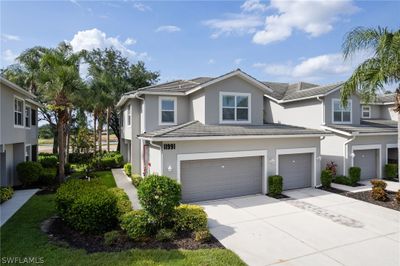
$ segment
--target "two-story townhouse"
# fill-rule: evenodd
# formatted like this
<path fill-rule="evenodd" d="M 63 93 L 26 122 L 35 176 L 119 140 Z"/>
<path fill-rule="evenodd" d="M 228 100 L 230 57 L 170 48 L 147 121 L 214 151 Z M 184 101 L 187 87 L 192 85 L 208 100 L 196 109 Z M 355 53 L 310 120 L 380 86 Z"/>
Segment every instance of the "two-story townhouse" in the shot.
<path fill-rule="evenodd" d="M 7 80 L 0 76 L 0 166 L 1 186 L 11 186 L 19 184 L 16 173 L 16 165 L 21 162 L 26 161 L 36 161 L 38 150 L 38 108 L 40 105 L 34 100 L 35 96 L 26 90 Z"/>
<path fill-rule="evenodd" d="M 384 166 L 387 162 L 397 163 L 398 154 L 397 145 L 397 114 L 393 111 L 395 94 L 379 95 L 374 102 L 368 104 L 362 103 L 359 95 L 353 95 L 345 108 L 340 103 L 340 91 L 342 83 L 323 86 L 301 82 L 296 84 L 277 84 L 269 83 L 270 87 L 274 88 L 275 93 L 267 93 L 265 101 L 265 112 L 266 122 L 282 123 L 307 127 L 317 129 L 323 129 L 333 133 L 334 135 L 322 137 L 321 144 L 322 168 L 328 163 L 333 162 L 338 165 L 337 173 L 347 175 L 349 166 L 358 166 L 362 168 L 361 179 L 382 178 Z"/>
<path fill-rule="evenodd" d="M 240 70 L 236 70 L 215 78 L 202 77 L 189 80 L 180 80 L 147 87 L 134 91 L 123 96 L 117 106 L 121 111 L 121 150 L 126 160 L 132 163 L 134 172 L 142 174 L 156 173 L 169 176 L 181 183 L 183 200 L 188 202 L 267 192 L 267 176 L 277 174 L 282 175 L 284 189 L 302 188 L 319 185 L 320 167 L 320 138 L 331 134 L 321 130 L 278 123 L 268 122 L 268 100 L 265 95 L 278 93 L 267 84 L 261 82 Z"/>

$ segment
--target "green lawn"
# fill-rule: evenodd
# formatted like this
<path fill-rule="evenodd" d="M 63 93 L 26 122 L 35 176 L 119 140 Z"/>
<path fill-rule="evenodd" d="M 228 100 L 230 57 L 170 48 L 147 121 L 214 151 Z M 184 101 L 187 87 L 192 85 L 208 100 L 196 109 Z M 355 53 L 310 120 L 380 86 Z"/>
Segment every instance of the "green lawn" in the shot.
<path fill-rule="evenodd" d="M 116 187 L 115 179 L 114 178 L 111 171 L 110 170 L 108 171 L 100 171 L 94 172 L 95 175 L 101 179 L 101 180 L 104 184 L 105 185 L 110 188 L 115 187 Z"/>
<path fill-rule="evenodd" d="M 54 194 L 50 195 L 34 195 L 1 229 L 1 257 L 42 257 L 46 265 L 183 265 L 245 265 L 232 251 L 221 249 L 206 249 L 193 251 L 179 250 L 143 250 L 133 249 L 128 251 L 108 253 L 99 253 L 87 254 L 84 250 L 80 250 L 63 247 L 58 246 L 48 242 L 46 235 L 40 231 L 40 223 L 47 218 L 55 214 Z M 106 181 L 108 186 L 115 186 L 115 182 L 110 171 L 100 172 L 102 180 Z"/>

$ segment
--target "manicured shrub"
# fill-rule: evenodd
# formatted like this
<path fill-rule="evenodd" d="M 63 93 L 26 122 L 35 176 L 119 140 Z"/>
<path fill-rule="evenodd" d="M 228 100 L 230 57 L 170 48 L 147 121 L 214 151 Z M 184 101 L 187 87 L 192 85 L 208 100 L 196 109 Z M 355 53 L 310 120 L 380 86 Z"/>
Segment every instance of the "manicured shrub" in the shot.
<path fill-rule="evenodd" d="M 133 210 L 123 215 L 121 221 L 120 225 L 122 229 L 126 231 L 127 234 L 131 239 L 139 241 L 144 239 L 155 233 L 156 229 L 156 222 L 153 217 L 149 216 L 144 210 Z"/>
<path fill-rule="evenodd" d="M 114 155 L 115 164 L 114 167 L 117 168 L 122 167 L 123 165 L 123 156 L 120 154 L 118 153 Z"/>
<path fill-rule="evenodd" d="M 64 167 L 64 171 L 66 175 L 68 175 L 72 173 L 72 168 L 70 163 L 65 163 Z"/>
<path fill-rule="evenodd" d="M 204 210 L 201 206 L 195 205 L 182 204 L 175 208 L 175 213 L 173 219 L 174 229 L 177 231 L 199 231 L 207 229 L 207 215 Z"/>
<path fill-rule="evenodd" d="M 147 177 L 143 180 L 138 188 L 138 195 L 140 203 L 144 210 L 151 216 L 155 218 L 157 222 L 160 226 L 169 222 L 173 215 L 175 209 L 179 204 L 181 200 L 181 186 L 174 180 L 170 178 L 165 176 L 152 175 Z"/>
<path fill-rule="evenodd" d="M 283 180 L 282 176 L 277 175 L 273 175 L 268 177 L 268 194 L 272 196 L 276 196 L 281 194 L 283 189 Z"/>
<path fill-rule="evenodd" d="M 62 219 L 73 228 L 82 232 L 104 232 L 114 227 L 117 223 L 117 217 L 118 213 L 117 202 L 115 195 L 99 182 L 74 179 L 71 179 L 61 185 L 56 194 L 56 207 Z"/>
<path fill-rule="evenodd" d="M 398 164 L 386 164 L 384 169 L 385 171 L 385 176 L 390 179 L 395 178 L 397 177 L 398 171 Z"/>
<path fill-rule="evenodd" d="M 132 210 L 132 205 L 130 200 L 128 196 L 123 189 L 119 188 L 109 188 L 108 190 L 115 196 L 117 201 L 116 204 L 118 211 L 118 216 L 119 220 L 125 213 L 127 213 Z"/>
<path fill-rule="evenodd" d="M 325 170 L 327 170 L 331 171 L 332 175 L 332 177 L 335 177 L 337 172 L 336 173 L 337 168 L 337 164 L 335 162 L 331 161 L 327 163 L 326 166 Z"/>
<path fill-rule="evenodd" d="M 43 169 L 39 177 L 39 179 L 38 181 L 40 185 L 44 185 L 46 186 L 54 184 L 56 175 L 57 173 L 57 169 L 55 168 L 43 168 Z"/>
<path fill-rule="evenodd" d="M 111 230 L 113 231 L 106 232 L 104 235 L 104 244 L 107 246 L 111 246 L 117 243 L 119 239 L 121 236 L 120 232 L 116 230 Z"/>
<path fill-rule="evenodd" d="M 336 183 L 350 186 L 351 184 L 350 178 L 346 176 L 336 176 L 333 180 L 334 183 Z"/>
<path fill-rule="evenodd" d="M 14 193 L 14 191 L 12 187 L 0 187 L 0 203 L 2 203 L 12 198 L 12 197 Z"/>
<path fill-rule="evenodd" d="M 161 228 L 157 233 L 155 237 L 156 237 L 156 240 L 165 242 L 168 241 L 173 240 L 173 239 L 175 236 L 175 232 L 171 229 Z"/>
<path fill-rule="evenodd" d="M 70 153 L 68 158 L 70 159 L 68 160 L 70 163 L 79 164 L 89 163 L 93 157 L 93 153 Z"/>
<path fill-rule="evenodd" d="M 384 189 L 386 188 L 387 184 L 387 183 L 382 180 L 378 179 L 374 179 L 370 181 L 370 182 L 373 187 L 373 188 L 378 187 Z"/>
<path fill-rule="evenodd" d="M 131 163 L 126 163 L 124 166 L 124 171 L 127 176 L 131 177 L 132 173 L 132 167 Z"/>
<path fill-rule="evenodd" d="M 45 168 L 53 168 L 57 167 L 58 163 L 58 157 L 57 155 L 49 154 L 47 155 L 39 155 L 38 158 L 38 162 Z"/>
<path fill-rule="evenodd" d="M 23 162 L 18 164 L 16 168 L 17 173 L 19 181 L 25 186 L 30 185 L 38 181 L 39 177 L 43 170 L 43 168 L 41 164 L 37 162 L 29 161 L 25 162 Z"/>
<path fill-rule="evenodd" d="M 387 193 L 383 188 L 379 187 L 373 187 L 371 193 L 371 197 L 375 200 L 382 201 L 386 201 L 388 198 Z"/>
<path fill-rule="evenodd" d="M 332 172 L 329 170 L 322 170 L 320 180 L 321 178 L 321 183 L 324 188 L 328 188 L 331 187 L 332 177 Z"/>
<path fill-rule="evenodd" d="M 194 240 L 198 242 L 202 242 L 203 243 L 209 241 L 211 237 L 211 235 L 208 229 L 204 230 L 194 232 Z"/>
<path fill-rule="evenodd" d="M 395 199 L 399 205 L 400 203 L 400 188 L 396 193 Z"/>
<path fill-rule="evenodd" d="M 140 184 L 143 180 L 143 179 L 140 175 L 136 174 L 132 174 L 134 175 L 131 175 L 132 184 L 137 188 L 138 188 Z"/>
<path fill-rule="evenodd" d="M 361 168 L 359 167 L 350 167 L 349 170 L 349 178 L 352 186 L 355 186 L 360 180 L 361 172 Z"/>

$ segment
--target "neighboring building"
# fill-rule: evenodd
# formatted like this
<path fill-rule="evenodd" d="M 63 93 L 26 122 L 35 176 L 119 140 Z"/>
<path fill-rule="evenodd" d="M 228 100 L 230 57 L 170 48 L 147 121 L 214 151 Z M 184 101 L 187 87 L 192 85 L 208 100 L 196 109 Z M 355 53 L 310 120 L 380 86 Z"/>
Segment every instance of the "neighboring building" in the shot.
<path fill-rule="evenodd" d="M 330 134 L 321 130 L 275 123 L 265 123 L 269 112 L 262 112 L 269 106 L 269 100 L 264 95 L 275 93 L 272 88 L 241 71 L 237 70 L 215 78 L 198 78 L 190 80 L 181 80 L 143 88 L 123 96 L 117 106 L 121 109 L 121 151 L 126 159 L 132 163 L 134 172 L 143 174 L 154 173 L 166 175 L 181 182 L 183 200 L 188 202 L 267 192 L 267 175 L 282 174 L 284 189 L 292 189 L 319 185 L 320 167 L 320 138 Z"/>
<path fill-rule="evenodd" d="M 37 117 L 39 104 L 34 101 L 35 97 L 34 95 L 13 83 L 1 77 L 0 78 L 0 170 L 1 186 L 18 185 L 19 183 L 16 173 L 16 165 L 21 162 L 28 161 L 36 161 L 38 148 L 38 119 Z"/>

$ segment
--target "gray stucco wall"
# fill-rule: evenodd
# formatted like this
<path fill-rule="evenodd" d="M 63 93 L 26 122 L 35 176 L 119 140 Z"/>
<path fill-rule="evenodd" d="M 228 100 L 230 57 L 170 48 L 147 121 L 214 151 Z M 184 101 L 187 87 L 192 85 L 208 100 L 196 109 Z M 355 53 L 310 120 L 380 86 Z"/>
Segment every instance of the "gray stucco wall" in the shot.
<path fill-rule="evenodd" d="M 200 90 L 200 91 L 194 93 L 189 96 L 189 108 L 190 106 L 189 120 L 196 120 L 204 124 L 205 122 L 205 94 L 204 90 Z"/>
<path fill-rule="evenodd" d="M 322 103 L 316 99 L 313 99 L 283 104 L 279 104 L 265 97 L 264 98 L 264 113 L 265 121 L 269 123 L 279 123 L 292 125 L 316 129 L 319 129 L 322 124 L 323 116 L 323 112 Z"/>
<path fill-rule="evenodd" d="M 180 154 L 202 153 L 217 152 L 229 152 L 263 150 L 268 150 L 268 160 L 267 171 L 268 175 L 272 175 L 276 174 L 276 149 L 283 149 L 308 148 L 314 147 L 317 149 L 316 156 L 317 158 L 320 153 L 320 141 L 319 137 L 313 137 L 309 138 L 288 138 L 266 139 L 227 140 L 188 141 L 173 142 L 177 145 L 175 150 L 163 150 L 162 159 L 163 157 L 163 174 L 175 179 L 177 178 L 177 155 Z M 318 186 L 319 183 L 320 169 L 320 161 L 317 160 L 317 164 L 316 166 L 317 172 L 316 176 Z M 171 166 L 172 171 L 168 171 L 168 166 Z"/>
<path fill-rule="evenodd" d="M 327 124 L 331 124 L 333 123 L 332 118 L 332 111 L 333 107 L 332 103 L 332 99 L 340 99 L 340 91 L 337 91 L 325 96 L 324 100 L 325 110 L 325 123 Z M 352 103 L 352 124 L 356 125 L 360 124 L 360 116 L 361 118 L 360 111 L 361 111 L 360 104 L 360 99 L 358 96 L 354 95 L 351 97 Z"/>
<path fill-rule="evenodd" d="M 380 105 L 381 113 L 381 118 L 384 119 L 398 121 L 398 114 L 393 111 L 395 110 L 393 110 L 395 106 L 393 105 L 382 105 L 381 107 Z"/>
<path fill-rule="evenodd" d="M 220 92 L 227 92 L 250 93 L 251 95 L 251 124 L 255 125 L 259 125 L 263 124 L 263 91 L 249 83 L 241 78 L 237 77 L 232 77 L 222 81 L 209 86 L 204 89 L 205 97 L 205 124 L 219 124 L 219 114 Z"/>

